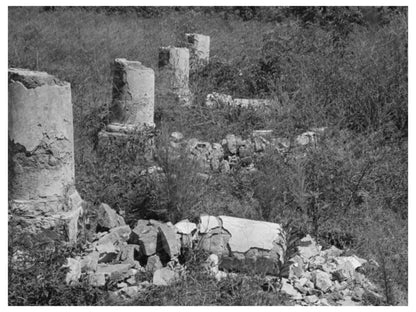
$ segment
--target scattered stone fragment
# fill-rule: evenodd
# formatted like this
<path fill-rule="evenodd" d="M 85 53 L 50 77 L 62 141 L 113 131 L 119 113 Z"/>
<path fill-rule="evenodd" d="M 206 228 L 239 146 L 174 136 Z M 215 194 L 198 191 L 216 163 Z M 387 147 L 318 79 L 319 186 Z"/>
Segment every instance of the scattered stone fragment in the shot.
<path fill-rule="evenodd" d="M 191 222 L 187 219 L 183 220 L 182 220 L 175 224 L 175 226 L 177 230 L 178 233 L 188 235 L 192 235 L 197 229 L 197 228 L 196 224 Z"/>
<path fill-rule="evenodd" d="M 319 298 L 315 295 L 308 295 L 310 296 L 305 296 L 303 300 L 309 304 L 313 304 L 317 302 L 318 302 Z"/>
<path fill-rule="evenodd" d="M 184 135 L 182 133 L 178 132 L 172 132 L 170 136 L 172 136 L 170 137 L 176 141 L 176 142 L 181 141 L 184 137 Z"/>
<path fill-rule="evenodd" d="M 131 228 L 127 225 L 123 226 L 121 226 L 110 229 L 110 233 L 108 233 L 103 236 L 98 240 L 97 245 L 106 245 L 104 244 L 110 243 L 114 245 L 120 244 L 121 242 L 125 242 L 129 239 L 131 232 Z"/>
<path fill-rule="evenodd" d="M 176 237 L 176 235 L 175 228 L 166 224 L 160 224 L 158 230 L 159 228 L 160 239 L 161 237 L 162 246 L 167 255 L 172 259 L 177 257 L 179 255 L 180 251 L 180 242 Z"/>
<path fill-rule="evenodd" d="M 334 246 L 332 246 L 328 249 L 324 250 L 321 252 L 322 256 L 329 258 L 333 258 L 341 256 L 341 255 L 343 252 L 343 251 Z"/>
<path fill-rule="evenodd" d="M 129 263 L 134 264 L 134 261 L 140 257 L 140 246 L 135 244 L 128 244 L 123 246 L 122 245 L 118 258 L 120 262 L 125 262 Z"/>
<path fill-rule="evenodd" d="M 317 141 L 316 137 L 316 133 L 312 131 L 308 131 L 303 133 L 296 138 L 296 143 L 301 146 L 303 146 L 307 145 L 311 143 L 315 144 Z"/>
<path fill-rule="evenodd" d="M 321 298 L 320 300 L 319 298 L 318 305 L 324 306 L 328 306 L 330 305 L 327 299 L 325 298 Z"/>
<path fill-rule="evenodd" d="M 357 301 L 362 301 L 364 293 L 365 293 L 364 289 L 362 287 L 356 286 L 353 291 L 352 294 L 352 300 Z"/>
<path fill-rule="evenodd" d="M 226 140 L 227 144 L 226 146 L 229 153 L 232 154 L 236 154 L 237 152 L 237 143 L 236 138 L 234 134 L 228 134 L 226 136 Z"/>
<path fill-rule="evenodd" d="M 150 223 L 150 221 L 142 220 L 138 220 L 136 227 L 132 231 L 132 235 L 129 243 L 140 245 L 141 251 L 145 256 L 150 256 L 156 253 L 158 231 L 157 227 Z"/>
<path fill-rule="evenodd" d="M 290 265 L 289 270 L 289 278 L 293 278 L 295 276 L 300 279 L 304 272 L 304 262 L 300 256 L 298 255 L 297 255 L 293 257 L 289 260 L 294 263 Z"/>
<path fill-rule="evenodd" d="M 88 283 L 92 286 L 96 287 L 105 286 L 106 282 L 106 277 L 105 273 L 101 273 L 93 272 L 95 273 L 90 273 L 88 276 Z"/>
<path fill-rule="evenodd" d="M 281 292 L 282 292 L 288 295 L 293 299 L 295 300 L 299 300 L 302 299 L 302 294 L 301 294 L 291 285 L 286 282 L 282 282 Z"/>
<path fill-rule="evenodd" d="M 157 270 L 162 268 L 163 266 L 158 255 L 152 255 L 154 256 L 150 256 L 147 260 L 146 269 L 146 271 L 150 272 L 154 272 Z"/>
<path fill-rule="evenodd" d="M 67 258 L 67 264 L 63 266 L 69 268 L 69 270 L 66 275 L 66 279 L 65 280 L 67 285 L 73 284 L 78 282 L 80 277 L 81 277 L 81 262 L 77 259 L 71 258 Z"/>
<path fill-rule="evenodd" d="M 123 288 L 129 286 L 125 283 L 123 282 L 119 283 L 117 285 L 118 288 Z"/>
<path fill-rule="evenodd" d="M 331 275 L 323 271 L 317 270 L 313 272 L 312 273 L 312 277 L 316 288 L 321 290 L 325 292 L 332 286 Z"/>
<path fill-rule="evenodd" d="M 177 277 L 177 275 L 174 271 L 167 267 L 165 267 L 155 271 L 153 275 L 153 284 L 159 286 L 167 286 L 174 282 L 174 281 Z"/>
<path fill-rule="evenodd" d="M 81 268 L 82 272 L 84 272 L 95 271 L 97 267 L 99 256 L 99 252 L 95 251 L 92 252 L 81 259 Z"/>
<path fill-rule="evenodd" d="M 111 207 L 104 203 L 103 203 L 99 206 L 97 214 L 97 224 L 101 230 L 108 230 L 117 227 L 126 225 L 123 217 L 117 214 L 117 212 L 111 208 Z"/>
<path fill-rule="evenodd" d="M 222 160 L 220 163 L 220 172 L 223 173 L 229 173 L 231 169 L 230 166 L 229 162 L 226 160 Z"/>
<path fill-rule="evenodd" d="M 315 241 L 316 240 L 313 240 L 309 234 L 300 240 L 300 246 L 298 246 L 298 249 L 300 256 L 307 260 L 312 257 L 317 255 L 321 252 L 318 246 Z"/>

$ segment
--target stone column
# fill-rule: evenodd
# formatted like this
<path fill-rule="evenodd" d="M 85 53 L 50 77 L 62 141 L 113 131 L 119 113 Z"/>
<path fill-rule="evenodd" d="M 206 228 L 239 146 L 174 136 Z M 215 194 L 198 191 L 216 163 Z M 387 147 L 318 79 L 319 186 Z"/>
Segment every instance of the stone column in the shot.
<path fill-rule="evenodd" d="M 110 108 L 110 123 L 99 134 L 99 154 L 102 159 L 116 169 L 121 164 L 128 166 L 132 165 L 132 160 L 137 161 L 137 165 L 143 165 L 152 159 L 154 142 L 153 138 L 154 126 L 154 118 L 155 78 L 154 71 L 150 68 L 146 67 L 137 61 L 129 61 L 122 58 L 117 58 L 112 65 L 113 81 L 113 97 L 112 104 Z M 120 162 L 116 164 L 115 161 Z"/>
<path fill-rule="evenodd" d="M 35 231 L 41 228 L 53 228 L 62 220 L 67 220 L 69 239 L 76 239 L 76 222 L 79 214 L 82 210 L 81 205 L 82 200 L 75 189 L 74 166 L 73 121 L 70 84 L 44 72 L 38 72 L 13 68 L 8 70 L 9 114 L 8 136 L 9 140 L 9 195 L 11 216 L 19 215 L 29 221 Z"/>
<path fill-rule="evenodd" d="M 169 47 L 163 47 L 159 48 L 159 62 L 158 93 L 164 97 L 169 97 L 173 96 L 181 105 L 188 105 L 191 101 L 191 94 L 189 88 L 189 50 L 185 48 Z"/>
<path fill-rule="evenodd" d="M 128 61 L 125 59 L 120 58 L 115 60 L 112 66 L 113 78 L 113 99 L 110 111 L 110 122 L 138 126 L 136 127 L 149 126 L 154 126 L 154 90 L 155 78 L 153 69 L 143 66 L 139 61 Z"/>
<path fill-rule="evenodd" d="M 200 68 L 204 66 L 209 63 L 210 41 L 210 37 L 205 35 L 197 34 L 193 33 L 189 33 L 184 35 L 185 36 L 188 47 L 190 51 L 190 65 L 191 69 L 196 69 Z"/>

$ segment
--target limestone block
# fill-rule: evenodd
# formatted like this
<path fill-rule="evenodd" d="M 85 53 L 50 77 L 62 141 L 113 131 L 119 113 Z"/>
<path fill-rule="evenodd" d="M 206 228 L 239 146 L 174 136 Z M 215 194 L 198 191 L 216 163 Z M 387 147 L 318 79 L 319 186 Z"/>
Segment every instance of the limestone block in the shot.
<path fill-rule="evenodd" d="M 235 154 L 237 153 L 237 143 L 236 136 L 232 134 L 228 134 L 226 136 L 226 140 L 227 144 L 226 146 L 229 153 L 234 155 Z"/>
<path fill-rule="evenodd" d="M 298 136 L 297 135 L 295 142 L 296 140 L 297 145 L 302 146 L 304 146 L 310 144 L 316 144 L 317 142 L 317 138 L 316 133 L 312 131 L 307 131 L 309 132 L 305 132 Z"/>
<path fill-rule="evenodd" d="M 175 258 L 179 255 L 180 251 L 180 241 L 177 239 L 175 229 L 173 226 L 169 226 L 168 224 L 160 224 L 158 228 L 159 232 L 160 241 L 161 241 L 163 249 L 170 258 L 171 259 Z"/>
<path fill-rule="evenodd" d="M 199 248 L 222 257 L 221 268 L 244 271 L 254 270 L 269 273 L 276 273 L 276 266 L 279 262 L 283 263 L 283 258 L 286 247 L 285 244 L 285 235 L 280 225 L 275 223 L 251 220 L 225 216 L 214 217 L 212 216 L 201 216 L 199 227 L 199 232 L 201 236 Z"/>
<path fill-rule="evenodd" d="M 271 105 L 271 101 L 266 99 L 243 99 L 237 98 L 233 100 L 233 105 L 238 107 L 245 108 L 252 108 L 257 109 L 266 107 Z"/>
<path fill-rule="evenodd" d="M 119 58 L 114 61 L 112 66 L 113 78 L 113 98 L 112 105 L 110 109 L 110 123 L 117 123 L 128 124 L 138 126 L 154 126 L 154 95 L 155 77 L 153 69 L 143 66 L 139 61 L 129 61 L 125 59 Z"/>
<path fill-rule="evenodd" d="M 97 223 L 100 227 L 101 229 L 108 230 L 112 228 L 125 225 L 125 222 L 123 217 L 117 214 L 117 212 L 111 208 L 111 207 L 104 203 L 102 203 L 99 207 L 97 213 Z"/>
<path fill-rule="evenodd" d="M 205 35 L 193 33 L 187 33 L 185 35 L 187 42 L 187 46 L 190 52 L 190 60 L 191 64 L 190 65 L 192 69 L 197 69 L 204 66 L 209 62 L 210 42 L 210 37 Z"/>
<path fill-rule="evenodd" d="M 306 260 L 319 254 L 320 253 L 320 249 L 313 238 L 308 234 L 308 235 L 301 239 L 300 244 L 298 247 L 299 255 L 305 259 Z"/>
<path fill-rule="evenodd" d="M 132 231 L 131 243 L 135 244 L 140 245 L 141 251 L 145 256 L 150 256 L 156 253 L 158 236 L 158 227 L 148 221 L 144 220 L 139 220 L 136 226 Z"/>
<path fill-rule="evenodd" d="M 152 255 L 147 259 L 146 270 L 148 272 L 152 272 L 152 273 L 159 269 L 163 268 L 163 265 L 158 255 Z"/>
<path fill-rule="evenodd" d="M 153 284 L 159 286 L 167 286 L 171 284 L 178 278 L 178 274 L 169 268 L 168 267 L 164 267 L 155 271 L 153 277 Z"/>

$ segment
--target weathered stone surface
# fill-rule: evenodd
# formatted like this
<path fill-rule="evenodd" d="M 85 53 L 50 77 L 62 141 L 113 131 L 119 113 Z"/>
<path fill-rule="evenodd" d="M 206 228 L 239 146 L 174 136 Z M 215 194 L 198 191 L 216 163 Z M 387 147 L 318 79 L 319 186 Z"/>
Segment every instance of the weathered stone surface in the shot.
<path fill-rule="evenodd" d="M 121 226 L 110 229 L 110 232 L 101 237 L 96 243 L 96 246 L 100 245 L 104 245 L 108 243 L 110 243 L 114 245 L 120 244 L 121 242 L 125 242 L 129 239 L 131 232 L 131 228 L 127 225 L 123 226 Z"/>
<path fill-rule="evenodd" d="M 316 288 L 321 290 L 325 292 L 328 291 L 331 286 L 332 286 L 331 275 L 323 271 L 317 270 L 313 272 L 312 271 L 312 276 L 314 284 Z"/>
<path fill-rule="evenodd" d="M 141 251 L 145 256 L 150 256 L 156 253 L 157 243 L 158 230 L 157 225 L 151 223 L 151 222 L 144 220 L 139 220 L 136 226 L 132 231 L 132 234 L 130 242 L 131 243 L 140 245 Z"/>
<path fill-rule="evenodd" d="M 210 94 L 207 95 L 205 105 L 209 107 L 220 107 L 229 106 L 233 105 L 233 100 L 232 96 L 224 94 L 213 92 L 214 93 Z"/>
<path fill-rule="evenodd" d="M 98 287 L 103 286 L 105 286 L 106 282 L 106 275 L 103 273 L 98 273 L 94 272 L 96 273 L 90 273 L 88 276 L 88 283 L 92 286 Z"/>
<path fill-rule="evenodd" d="M 110 123 L 116 123 L 129 124 L 139 126 L 154 126 L 154 95 L 155 77 L 153 69 L 143 66 L 140 62 L 134 61 L 129 61 L 121 58 L 115 60 L 112 67 L 113 75 L 113 101 L 110 110 Z"/>
<path fill-rule="evenodd" d="M 266 99 L 245 99 L 235 98 L 233 101 L 233 105 L 238 107 L 245 108 L 253 108 L 257 109 L 266 107 L 271 105 L 271 101 Z"/>
<path fill-rule="evenodd" d="M 199 244 L 199 248 L 209 252 L 219 255 L 229 255 L 228 248 L 228 244 L 230 237 L 228 233 L 220 228 L 216 228 L 211 230 L 201 238 L 201 240 Z"/>
<path fill-rule="evenodd" d="M 189 88 L 189 50 L 185 48 L 170 47 L 163 47 L 159 48 L 159 72 L 157 84 L 159 94 L 163 96 L 170 95 L 176 96 L 180 104 L 185 105 L 190 104 L 190 98 L 191 96 Z"/>
<path fill-rule="evenodd" d="M 120 264 L 98 264 L 97 267 L 96 274 L 102 274 L 106 276 L 113 281 L 117 282 L 118 281 L 122 281 L 127 278 L 131 276 L 131 273 L 129 269 L 130 269 L 132 265 L 128 263 L 122 263 Z"/>
<path fill-rule="evenodd" d="M 120 251 L 118 259 L 120 262 L 124 262 L 134 264 L 140 257 L 140 247 L 139 245 L 131 244 L 126 244 L 128 245 L 123 245 L 120 249 Z"/>
<path fill-rule="evenodd" d="M 192 235 L 197 229 L 197 228 L 196 224 L 191 222 L 187 219 L 183 220 L 182 220 L 175 224 L 175 226 L 177 230 L 177 232 L 181 234 Z"/>
<path fill-rule="evenodd" d="M 125 225 L 125 222 L 123 217 L 117 214 L 117 212 L 111 208 L 111 207 L 104 203 L 102 203 L 99 207 L 97 213 L 97 223 L 101 229 L 108 230 L 112 228 Z"/>
<path fill-rule="evenodd" d="M 95 251 L 92 252 L 85 256 L 81 259 L 81 268 L 82 272 L 84 272 L 95 271 L 97 267 L 99 258 L 99 252 Z"/>
<path fill-rule="evenodd" d="M 296 140 L 295 140 L 298 145 L 303 146 L 310 144 L 316 144 L 317 140 L 316 133 L 312 131 L 308 131 L 303 133 L 297 137 L 296 136 Z"/>
<path fill-rule="evenodd" d="M 184 137 L 184 135 L 182 133 L 178 132 L 172 132 L 170 136 L 173 140 L 177 142 L 181 141 Z"/>
<path fill-rule="evenodd" d="M 108 241 L 103 244 L 100 244 L 95 247 L 96 251 L 100 254 L 99 255 L 98 263 L 107 263 L 111 262 L 116 259 L 118 254 L 120 250 L 118 247 L 114 246 L 112 242 Z"/>
<path fill-rule="evenodd" d="M 230 166 L 229 162 L 227 160 L 223 160 L 220 162 L 220 166 L 219 168 L 221 173 L 229 173 L 231 169 Z"/>
<path fill-rule="evenodd" d="M 11 68 L 8 73 L 8 91 L 9 97 L 8 108 L 8 131 L 10 159 L 9 169 L 10 187 L 9 192 L 10 208 L 13 213 L 22 217 L 32 224 L 35 231 L 44 228 L 58 228 L 62 221 L 67 220 L 71 228 L 69 240 L 76 240 L 76 224 L 79 214 L 79 207 L 67 202 L 75 191 L 74 178 L 73 120 L 70 84 L 44 72 L 40 72 Z M 68 213 L 73 210 L 78 210 L 76 214 Z"/>
<path fill-rule="evenodd" d="M 199 225 L 201 238 L 198 247 L 222 257 L 221 267 L 229 270 L 252 271 L 275 274 L 277 265 L 279 261 L 283 261 L 283 255 L 285 248 L 285 238 L 280 225 L 272 223 L 245 219 L 223 216 L 216 217 L 210 216 L 201 216 L 201 221 Z"/>
<path fill-rule="evenodd" d="M 315 240 L 312 239 L 310 235 L 305 236 L 307 237 L 302 238 L 300 242 L 300 246 L 298 246 L 299 254 L 306 260 L 314 256 L 318 255 L 320 251 L 319 248 L 316 243 Z"/>
<path fill-rule="evenodd" d="M 176 273 L 168 267 L 164 267 L 155 271 L 153 275 L 153 284 L 159 286 L 167 286 L 174 282 L 177 277 L 178 277 Z"/>
<path fill-rule="evenodd" d="M 343 251 L 334 246 L 329 247 L 331 248 L 322 251 L 321 254 L 323 256 L 329 258 L 340 257 L 343 252 Z"/>
<path fill-rule="evenodd" d="M 152 255 L 154 256 L 150 256 L 147 260 L 146 269 L 146 271 L 151 272 L 153 272 L 152 273 L 159 269 L 161 269 L 163 266 L 160 259 L 158 255 Z"/>
<path fill-rule="evenodd" d="M 302 295 L 290 284 L 284 281 L 282 283 L 281 292 L 288 295 L 293 299 L 295 300 L 299 300 L 302 299 Z"/>
<path fill-rule="evenodd" d="M 227 151 L 231 154 L 236 154 L 237 152 L 237 144 L 235 135 L 231 134 L 227 134 L 226 137 L 227 146 L 226 144 Z"/>
<path fill-rule="evenodd" d="M 63 266 L 69 268 L 69 270 L 66 275 L 65 282 L 66 280 L 66 284 L 73 284 L 78 282 L 80 277 L 81 277 L 81 263 L 79 259 L 69 258 L 67 258 L 67 263 Z"/>
<path fill-rule="evenodd" d="M 175 258 L 179 255 L 180 251 L 180 242 L 177 238 L 176 235 L 175 228 L 166 224 L 162 224 L 160 225 L 159 226 L 159 231 L 160 239 L 162 244 L 162 248 L 171 259 Z"/>
<path fill-rule="evenodd" d="M 309 304 L 313 304 L 318 302 L 319 298 L 315 295 L 309 295 L 311 296 L 306 296 L 304 297 L 304 301 L 308 303 Z"/>
<path fill-rule="evenodd" d="M 289 260 L 294 263 L 290 265 L 289 270 L 289 278 L 298 277 L 296 278 L 301 278 L 304 272 L 304 264 L 305 266 L 303 259 L 298 255 L 297 255 L 293 257 Z"/>

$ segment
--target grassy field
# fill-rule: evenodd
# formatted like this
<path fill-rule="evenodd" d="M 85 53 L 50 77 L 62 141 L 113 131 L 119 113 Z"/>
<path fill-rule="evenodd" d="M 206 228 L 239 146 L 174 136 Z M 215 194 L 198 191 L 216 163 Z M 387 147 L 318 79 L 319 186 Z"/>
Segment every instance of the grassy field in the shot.
<path fill-rule="evenodd" d="M 151 216 L 176 221 L 182 218 L 193 218 L 201 212 L 216 214 L 220 213 L 275 222 L 291 222 L 298 227 L 319 237 L 325 243 L 325 234 L 354 237 L 348 248 L 362 257 L 375 259 L 381 266 L 371 276 L 384 291 L 386 305 L 407 304 L 408 193 L 407 184 L 407 111 L 408 103 L 407 66 L 407 9 L 399 8 L 378 10 L 373 20 L 363 11 L 340 8 L 329 8 L 324 11 L 314 8 L 277 8 L 259 11 L 223 9 L 155 9 L 146 15 L 134 10 L 121 11 L 73 8 L 49 10 L 33 7 L 9 8 L 9 66 L 45 71 L 71 83 L 74 109 L 74 127 L 77 188 L 83 198 L 94 204 L 105 201 L 114 208 L 126 210 L 132 219 Z M 117 168 L 103 168 L 94 150 L 98 132 L 105 124 L 112 91 L 111 63 L 116 57 L 140 61 L 157 72 L 158 47 L 171 45 L 182 46 L 186 32 L 196 32 L 211 36 L 210 66 L 191 74 L 191 88 L 196 98 L 191 108 L 179 107 L 167 102 L 156 102 L 155 117 L 159 130 L 157 155 L 161 166 L 171 177 L 166 184 L 156 185 L 150 181 L 138 181 L 128 162 Z M 324 126 L 330 128 L 319 147 L 305 150 L 307 158 L 303 161 L 269 152 L 255 162 L 260 171 L 248 177 L 236 172 L 226 176 L 216 175 L 207 183 L 201 183 L 184 159 L 172 163 L 163 156 L 167 135 L 172 131 L 181 131 L 187 136 L 218 143 L 228 133 L 247 135 L 256 129 L 273 129 L 279 136 L 291 138 L 311 128 Z M 283 304 L 280 298 L 270 299 L 247 292 L 251 287 L 243 284 L 238 292 L 225 299 L 214 297 L 220 286 L 195 278 L 191 284 L 169 290 L 164 299 L 155 293 L 139 304 L 192 304 L 202 288 L 210 289 L 206 299 L 211 304 Z M 272 111 L 266 114 L 252 110 L 208 109 L 202 105 L 206 94 L 213 91 L 249 98 L 272 98 L 274 105 Z M 35 283 L 15 274 L 13 287 L 8 289 L 14 304 L 49 304 L 35 298 L 46 289 L 44 284 L 33 286 L 38 293 L 19 301 L 19 283 Z M 59 289 L 49 295 L 54 304 L 103 304 L 99 293 L 93 296 L 66 296 L 61 302 L 57 299 L 65 290 Z M 48 276 L 50 285 L 56 285 L 62 276 Z M 183 290 L 185 295 L 179 303 L 176 296 Z M 109 176 L 114 170 L 119 173 L 117 180 Z M 75 291 L 93 291 L 86 286 Z"/>

